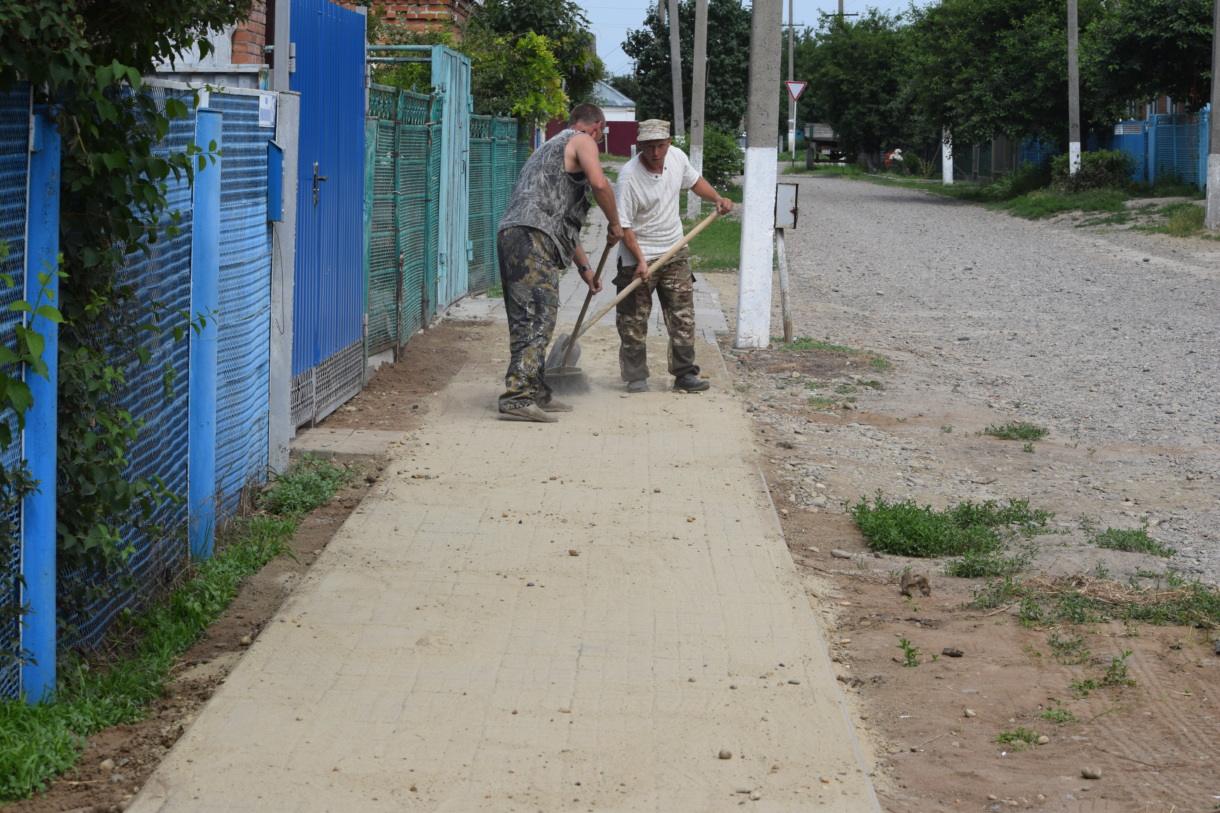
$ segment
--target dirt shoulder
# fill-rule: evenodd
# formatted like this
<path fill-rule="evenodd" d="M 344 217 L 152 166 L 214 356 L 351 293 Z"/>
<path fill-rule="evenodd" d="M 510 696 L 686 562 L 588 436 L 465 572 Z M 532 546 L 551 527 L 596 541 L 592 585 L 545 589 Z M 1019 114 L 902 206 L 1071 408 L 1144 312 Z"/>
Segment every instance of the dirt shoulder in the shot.
<path fill-rule="evenodd" d="M 1095 621 L 1075 625 L 1023 623 L 1018 599 L 972 608 L 987 581 L 941 576 L 944 562 L 873 554 L 848 513 L 848 507 L 881 491 L 891 500 L 910 499 L 939 508 L 963 500 L 1028 500 L 1031 507 L 1053 511 L 1052 534 L 1035 537 L 1039 550 L 1024 578 L 1079 576 L 1074 584 L 1086 589 L 1167 568 L 1161 557 L 1102 549 L 1090 544 L 1093 532 L 1109 527 L 1155 531 L 1159 523 L 1208 508 L 1214 497 L 1206 486 L 1167 473 L 1164 461 L 1174 450 L 1130 446 L 1088 447 L 1052 436 L 1029 446 L 980 434 L 986 426 L 1022 419 L 1020 404 L 960 398 L 951 380 L 916 354 L 880 349 L 880 357 L 829 350 L 738 352 L 724 345 L 725 360 L 754 425 L 760 468 L 766 477 L 791 551 L 822 623 L 839 680 L 859 730 L 876 757 L 876 785 L 886 810 L 1211 810 L 1220 798 L 1220 785 L 1209 766 L 1220 743 L 1216 690 L 1220 659 L 1213 651 L 1214 629 Z M 1072 685 L 1101 679 L 1117 658 L 1132 684 L 1075 692 Z M 902 596 L 898 581 L 905 568 L 929 576 L 931 595 Z M 726 303 L 737 301 L 734 275 L 707 275 Z M 1027 734 L 1033 742 L 996 742 Z"/>

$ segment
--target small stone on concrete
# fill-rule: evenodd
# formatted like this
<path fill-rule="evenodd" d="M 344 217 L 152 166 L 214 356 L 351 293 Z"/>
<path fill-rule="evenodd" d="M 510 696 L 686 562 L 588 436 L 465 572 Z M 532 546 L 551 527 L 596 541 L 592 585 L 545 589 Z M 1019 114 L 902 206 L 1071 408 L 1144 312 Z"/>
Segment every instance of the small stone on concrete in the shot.
<path fill-rule="evenodd" d="M 1093 766 L 1086 766 L 1081 769 L 1081 776 L 1086 779 L 1096 780 L 1101 778 L 1101 770 Z"/>
<path fill-rule="evenodd" d="M 728 760 L 732 758 L 732 752 L 726 749 L 722 749 L 719 753 L 719 759 L 724 760 Z"/>

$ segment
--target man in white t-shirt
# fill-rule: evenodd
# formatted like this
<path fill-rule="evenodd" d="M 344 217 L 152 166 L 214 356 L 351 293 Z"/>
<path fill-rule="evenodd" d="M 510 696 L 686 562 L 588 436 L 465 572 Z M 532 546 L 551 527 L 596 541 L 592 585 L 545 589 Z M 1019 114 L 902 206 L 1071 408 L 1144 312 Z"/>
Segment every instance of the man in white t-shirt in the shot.
<path fill-rule="evenodd" d="M 622 379 L 628 383 L 627 391 L 635 393 L 649 391 L 646 341 L 653 291 L 657 291 L 669 335 L 668 370 L 675 378 L 674 390 L 690 392 L 707 391 L 710 383 L 699 378 L 699 367 L 695 364 L 693 282 L 688 246 L 681 248 L 665 266 L 649 276 L 648 266 L 682 239 L 683 229 L 679 209 L 682 190 L 692 189 L 698 197 L 713 203 L 722 215 L 733 210 L 733 202 L 717 193 L 708 182 L 698 175 L 681 149 L 672 148 L 668 121 L 652 119 L 640 123 L 637 139 L 638 154 L 621 170 L 616 186 L 616 203 L 623 231 L 618 260 L 618 273 L 613 283 L 620 292 L 637 276 L 646 280 L 617 306 L 616 324 L 621 340 L 619 356 Z"/>

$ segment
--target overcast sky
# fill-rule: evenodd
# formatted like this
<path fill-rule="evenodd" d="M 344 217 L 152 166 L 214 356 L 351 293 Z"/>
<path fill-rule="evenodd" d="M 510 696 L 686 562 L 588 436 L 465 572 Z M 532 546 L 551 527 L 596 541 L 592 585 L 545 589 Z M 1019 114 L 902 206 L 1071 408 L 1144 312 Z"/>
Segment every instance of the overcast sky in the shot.
<path fill-rule="evenodd" d="M 591 29 L 597 38 L 598 52 L 611 75 L 620 75 L 631 71 L 632 61 L 621 48 L 629 29 L 642 29 L 648 7 L 655 4 L 656 0 L 593 0 L 579 3 L 590 21 Z M 816 26 L 820 11 L 837 12 L 839 0 L 793 0 L 795 23 Z M 890 13 L 896 13 L 909 7 L 909 3 L 889 0 L 844 0 L 844 13 L 859 13 L 871 6 Z M 784 25 L 788 23 L 788 3 L 783 2 Z"/>

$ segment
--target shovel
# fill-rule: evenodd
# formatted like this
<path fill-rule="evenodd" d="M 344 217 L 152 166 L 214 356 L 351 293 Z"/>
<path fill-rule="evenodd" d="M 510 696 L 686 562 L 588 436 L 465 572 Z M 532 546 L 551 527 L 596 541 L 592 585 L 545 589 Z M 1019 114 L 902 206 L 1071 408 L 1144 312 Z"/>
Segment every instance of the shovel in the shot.
<path fill-rule="evenodd" d="M 548 379 L 556 379 L 583 374 L 579 367 L 574 366 L 580 355 L 580 350 L 571 334 L 564 333 L 557 339 L 548 355 L 545 369 Z M 579 334 L 584 318 L 594 294 L 593 290 L 599 280 L 612 247 L 607 244 L 600 258 L 593 280 L 593 285 L 588 291 L 573 330 L 574 333 Z"/>

